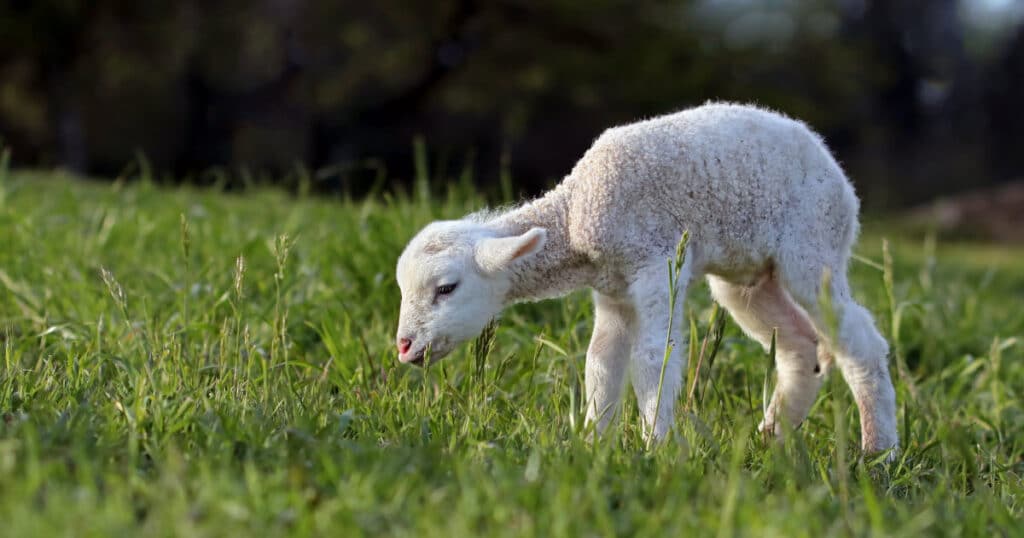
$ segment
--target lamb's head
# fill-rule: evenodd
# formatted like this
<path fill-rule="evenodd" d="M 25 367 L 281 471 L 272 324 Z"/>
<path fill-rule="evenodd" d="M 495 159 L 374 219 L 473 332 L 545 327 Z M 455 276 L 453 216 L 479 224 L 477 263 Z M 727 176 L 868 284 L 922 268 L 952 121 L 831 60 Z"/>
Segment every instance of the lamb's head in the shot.
<path fill-rule="evenodd" d="M 457 344 L 474 337 L 506 306 L 513 273 L 541 249 L 546 241 L 546 231 L 542 228 L 533 228 L 520 235 L 502 237 L 500 233 L 481 224 L 468 220 L 434 222 L 426 227 L 410 241 L 397 263 L 396 276 L 402 295 L 399 324 L 396 339 L 399 361 L 421 365 L 428 348 L 431 362 L 448 355 Z"/>

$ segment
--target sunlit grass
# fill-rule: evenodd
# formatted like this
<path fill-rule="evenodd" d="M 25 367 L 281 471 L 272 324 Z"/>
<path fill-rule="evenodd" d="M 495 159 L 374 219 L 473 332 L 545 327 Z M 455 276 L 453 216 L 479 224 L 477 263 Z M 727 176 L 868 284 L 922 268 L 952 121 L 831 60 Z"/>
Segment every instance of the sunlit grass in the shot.
<path fill-rule="evenodd" d="M 149 183 L 86 184 L 50 176 L 3 173 L 0 187 L 0 534 L 14 536 L 73 535 L 398 535 L 419 536 L 743 535 L 1014 534 L 1022 515 L 1024 348 L 1024 254 L 999 248 L 891 238 L 887 267 L 877 228 L 860 243 L 852 283 L 893 345 L 903 452 L 888 468 L 859 461 L 857 408 L 835 371 L 806 423 L 782 444 L 765 443 L 757 433 L 768 366 L 766 353 L 727 322 L 718 347 L 708 290 L 696 285 L 686 298 L 691 358 L 710 350 L 698 372 L 692 363 L 687 384 L 672 440 L 647 450 L 631 399 L 618 426 L 596 445 L 584 441 L 583 360 L 592 320 L 588 294 L 511 308 L 490 335 L 423 370 L 399 365 L 392 350 L 399 295 L 392 273 L 397 255 L 416 229 L 435 218 L 461 216 L 484 203 L 463 189 L 434 193 L 421 181 L 414 196 L 382 195 L 366 200 L 297 197 L 258 187 L 242 194 L 156 187 Z"/>

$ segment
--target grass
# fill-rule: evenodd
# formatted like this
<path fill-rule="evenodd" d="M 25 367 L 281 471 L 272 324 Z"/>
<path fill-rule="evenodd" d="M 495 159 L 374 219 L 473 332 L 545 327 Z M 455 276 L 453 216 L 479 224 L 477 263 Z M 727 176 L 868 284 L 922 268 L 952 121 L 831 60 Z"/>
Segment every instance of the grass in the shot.
<path fill-rule="evenodd" d="M 425 371 L 397 364 L 392 347 L 399 297 L 393 278 L 393 262 L 409 237 L 430 219 L 458 216 L 483 204 L 463 188 L 432 195 L 422 187 L 414 197 L 381 195 L 365 201 L 295 197 L 258 187 L 242 194 L 156 187 L 151 182 L 90 184 L 42 174 L 0 172 L 0 536 L 282 535 L 513 536 L 675 536 L 1018 535 L 1024 508 L 1024 412 L 1020 404 L 1024 383 L 1024 251 L 891 238 L 886 259 L 878 232 L 869 232 L 857 249 L 865 262 L 853 264 L 853 283 L 892 342 L 903 450 L 897 462 L 886 467 L 859 460 L 857 411 L 840 377 L 834 373 L 803 427 L 782 444 L 764 443 L 755 431 L 771 369 L 765 353 L 727 321 L 714 361 L 703 359 L 701 379 L 669 442 L 646 450 L 634 403 L 627 399 L 624 419 L 605 440 L 590 445 L 583 430 L 582 374 L 592 308 L 587 294 L 509 309 L 490 339 L 470 344 Z M 705 286 L 696 286 L 687 299 L 692 358 L 708 328 L 712 307 Z"/>

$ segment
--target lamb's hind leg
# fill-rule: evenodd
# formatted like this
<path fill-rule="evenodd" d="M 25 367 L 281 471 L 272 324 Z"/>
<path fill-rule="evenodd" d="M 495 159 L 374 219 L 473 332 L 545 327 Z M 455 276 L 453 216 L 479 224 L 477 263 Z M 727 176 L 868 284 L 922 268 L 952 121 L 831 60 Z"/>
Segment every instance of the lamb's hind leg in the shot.
<path fill-rule="evenodd" d="M 888 344 L 878 330 L 869 312 L 852 298 L 846 275 L 846 262 L 831 263 L 796 265 L 779 269 L 783 284 L 794 298 L 808 313 L 821 338 L 829 339 L 831 331 L 819 306 L 819 291 L 822 281 L 822 272 L 827 266 L 831 273 L 830 298 L 836 321 L 834 340 L 829 343 L 838 365 L 853 394 L 859 410 L 862 435 L 862 448 L 865 453 L 876 453 L 898 446 L 895 395 L 887 364 Z"/>
<path fill-rule="evenodd" d="M 730 312 L 733 318 L 746 334 L 758 342 L 767 350 L 770 346 L 773 330 L 776 334 L 777 383 L 763 420 L 759 427 L 761 431 L 776 435 L 782 434 L 784 422 L 793 428 L 798 427 L 806 417 L 818 394 L 831 357 L 824 351 L 824 345 L 819 348 L 817 335 L 806 315 L 792 300 L 770 272 L 751 286 L 736 285 L 717 277 L 709 276 L 708 280 L 715 299 Z"/>
<path fill-rule="evenodd" d="M 618 412 L 630 351 L 634 326 L 634 312 L 631 304 L 594 292 L 595 314 L 594 331 L 587 352 L 585 370 L 585 386 L 587 402 L 586 420 L 588 424 L 594 424 L 597 433 L 601 434 Z"/>

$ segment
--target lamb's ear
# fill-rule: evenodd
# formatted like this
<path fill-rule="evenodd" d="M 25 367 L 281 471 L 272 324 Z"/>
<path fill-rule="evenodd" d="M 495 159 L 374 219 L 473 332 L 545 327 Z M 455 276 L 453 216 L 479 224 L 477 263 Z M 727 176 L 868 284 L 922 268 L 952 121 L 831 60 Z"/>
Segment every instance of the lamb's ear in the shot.
<path fill-rule="evenodd" d="M 545 228 L 535 227 L 520 235 L 516 236 L 497 238 L 488 238 L 480 240 L 475 250 L 475 257 L 478 264 L 485 272 L 490 273 L 501 271 L 517 261 L 529 257 L 541 250 L 546 242 L 547 232 Z"/>

